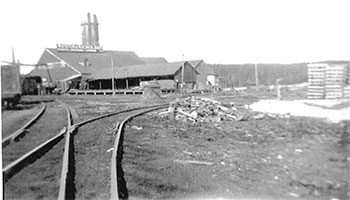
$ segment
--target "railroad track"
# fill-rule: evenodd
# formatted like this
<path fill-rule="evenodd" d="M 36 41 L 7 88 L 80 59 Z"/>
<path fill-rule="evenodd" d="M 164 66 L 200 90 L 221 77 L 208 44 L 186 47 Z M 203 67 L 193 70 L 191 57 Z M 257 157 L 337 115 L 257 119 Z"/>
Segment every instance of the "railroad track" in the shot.
<path fill-rule="evenodd" d="M 26 127 L 21 136 L 9 139 L 6 146 L 2 149 L 3 166 L 4 192 L 3 194 L 5 199 L 16 199 L 21 198 L 25 199 L 32 198 L 34 193 L 45 190 L 45 193 L 51 193 L 55 194 L 55 184 L 52 185 L 59 175 L 62 157 L 62 152 L 63 146 L 61 141 L 66 131 L 67 122 L 65 118 L 66 112 L 62 104 L 58 102 L 50 102 L 45 105 L 40 118 L 33 118 L 30 127 Z M 28 196 L 20 197 L 21 194 L 31 194 Z"/>
<path fill-rule="evenodd" d="M 8 136 L 3 139 L 2 142 L 2 146 L 4 147 L 11 143 L 10 142 L 18 140 L 25 132 L 35 121 L 39 119 L 39 118 L 44 112 L 46 108 L 46 105 L 43 101 L 42 103 L 42 107 L 37 114 L 33 117 L 24 125 Z"/>
<path fill-rule="evenodd" d="M 72 121 L 69 107 L 63 104 L 65 108 L 65 114 L 60 113 L 61 118 L 67 119 L 64 124 L 66 126 L 61 125 L 61 130 L 49 139 L 43 142 L 14 161 L 8 164 L 3 168 L 3 172 L 5 183 L 4 197 L 10 198 L 21 198 L 78 199 L 96 198 L 103 199 L 118 199 L 118 197 L 125 197 L 125 191 L 123 192 L 123 185 L 121 177 L 121 152 L 120 144 L 122 140 L 124 127 L 127 121 L 138 115 L 157 109 L 166 107 L 166 105 L 161 105 L 137 108 L 125 110 L 99 116 L 74 124 Z M 29 196 L 11 196 L 11 194 L 20 192 Z M 91 155 L 95 155 L 97 159 L 85 160 L 86 156 L 90 159 Z M 104 185 L 95 190 L 93 187 L 100 184 Z M 105 124 L 110 124 L 111 128 L 105 126 Z M 11 143 L 5 150 L 13 145 Z M 64 118 L 62 115 L 68 115 Z"/>

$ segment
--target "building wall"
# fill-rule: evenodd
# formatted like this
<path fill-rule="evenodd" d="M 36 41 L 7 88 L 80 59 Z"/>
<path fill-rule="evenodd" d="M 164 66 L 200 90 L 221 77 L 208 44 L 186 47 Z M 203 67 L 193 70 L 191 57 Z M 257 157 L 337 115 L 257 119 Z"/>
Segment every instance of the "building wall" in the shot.
<path fill-rule="evenodd" d="M 184 79 L 183 81 L 186 83 L 191 83 L 195 84 L 197 80 L 197 75 L 196 71 L 189 63 L 185 63 L 184 72 Z M 178 68 L 180 69 L 175 73 L 174 78 L 175 82 L 180 82 L 182 81 L 182 68 Z"/>
<path fill-rule="evenodd" d="M 216 84 L 216 76 L 214 75 L 208 75 L 207 78 L 207 82 L 211 84 L 209 85 L 215 86 Z"/>
<path fill-rule="evenodd" d="M 208 71 L 207 73 L 206 67 L 204 62 L 200 62 L 200 63 L 196 68 L 196 70 L 200 73 L 197 75 L 196 88 L 196 89 L 201 90 L 207 89 L 207 77 Z"/>
<path fill-rule="evenodd" d="M 218 84 L 217 78 L 215 74 L 213 74 L 213 71 L 202 61 L 196 68 L 196 69 L 199 73 L 197 76 L 196 89 L 201 90 L 206 90 L 204 89 L 212 90 L 214 86 Z"/>

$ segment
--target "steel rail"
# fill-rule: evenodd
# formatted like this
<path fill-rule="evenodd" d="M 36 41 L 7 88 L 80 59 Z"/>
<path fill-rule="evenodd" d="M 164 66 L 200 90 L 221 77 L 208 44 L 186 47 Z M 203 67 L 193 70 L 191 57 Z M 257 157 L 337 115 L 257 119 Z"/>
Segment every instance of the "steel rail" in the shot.
<path fill-rule="evenodd" d="M 38 113 L 29 121 L 23 126 L 13 133 L 2 140 L 2 146 L 4 147 L 11 143 L 10 142 L 14 140 L 24 133 L 26 129 L 32 125 L 44 112 L 46 108 L 46 105 L 43 101 L 42 103 L 42 107 Z"/>
<path fill-rule="evenodd" d="M 63 200 L 67 199 L 68 194 L 67 193 L 68 188 L 67 187 L 67 183 L 68 185 L 70 180 L 70 175 L 72 171 L 70 168 L 71 157 L 73 152 L 71 152 L 70 148 L 72 144 L 74 135 L 73 133 L 80 127 L 88 123 L 104 118 L 123 113 L 125 113 L 137 110 L 146 109 L 150 109 L 154 110 L 159 108 L 161 105 L 161 108 L 165 107 L 169 104 L 163 104 L 159 105 L 155 105 L 142 107 L 133 108 L 115 112 L 110 113 L 102 115 L 85 120 L 76 124 L 72 124 L 70 110 L 68 106 L 66 108 L 69 112 L 68 116 L 69 120 L 67 127 L 67 131 L 65 143 L 65 147 L 63 159 L 63 163 L 60 182 L 60 186 L 58 199 Z"/>
<path fill-rule="evenodd" d="M 121 144 L 120 142 L 120 138 L 124 132 L 124 127 L 126 123 L 133 119 L 133 118 L 149 112 L 167 107 L 167 105 L 159 105 L 161 106 L 154 107 L 149 109 L 145 111 L 142 111 L 135 114 L 129 116 L 123 120 L 118 128 L 113 148 L 113 151 L 111 159 L 111 188 L 110 186 L 111 192 L 111 200 L 118 200 L 119 198 L 118 182 L 117 165 L 117 158 L 119 149 Z"/>
<path fill-rule="evenodd" d="M 72 143 L 72 139 L 71 139 L 74 129 L 71 129 L 71 127 L 73 123 L 71 116 L 71 112 L 69 107 L 60 101 L 60 103 L 64 105 L 67 113 L 67 132 L 65 136 L 65 145 L 64 150 L 62 167 L 60 183 L 58 200 L 62 200 L 66 199 L 66 192 L 69 180 L 68 181 L 70 171 L 69 170 L 69 164 L 71 156 L 70 155 L 70 147 Z"/>
<path fill-rule="evenodd" d="M 80 127 L 81 126 L 91 122 L 94 121 L 107 117 L 119 114 L 133 111 L 138 110 L 144 109 L 157 107 L 161 106 L 165 106 L 169 104 L 159 104 L 161 105 L 157 104 L 159 105 L 154 105 L 150 106 L 140 107 L 128 109 L 122 111 L 118 111 L 106 114 L 91 118 L 92 119 L 88 119 L 84 121 L 78 123 L 74 125 L 73 126 L 72 128 Z M 77 127 L 74 127 L 75 126 Z"/>
<path fill-rule="evenodd" d="M 55 136 L 47 140 L 35 148 L 25 154 L 8 165 L 3 168 L 3 177 L 5 182 L 10 178 L 16 173 L 26 166 L 34 160 L 42 155 L 45 150 L 50 149 L 58 143 L 62 138 L 66 137 L 61 176 L 60 183 L 59 195 L 58 199 L 62 200 L 66 199 L 67 194 L 67 184 L 69 180 L 70 166 L 70 162 L 71 154 L 75 152 L 70 151 L 70 147 L 73 141 L 73 134 L 77 129 L 79 127 L 91 122 L 107 117 L 123 113 L 144 109 L 148 109 L 137 114 L 132 117 L 134 117 L 150 111 L 166 107 L 168 104 L 155 105 L 128 109 L 99 116 L 89 119 L 73 125 L 72 121 L 71 114 L 69 107 L 60 101 L 60 103 L 64 105 L 67 112 L 67 127 L 65 127 Z M 40 116 L 46 107 L 44 103 L 45 108 L 36 116 Z M 32 123 L 36 120 L 32 120 L 31 119 Z"/>
<path fill-rule="evenodd" d="M 13 175 L 18 171 L 23 168 L 27 161 L 34 157 L 38 157 L 40 156 L 36 154 L 40 154 L 41 151 L 47 148 L 52 148 L 58 141 L 62 139 L 67 130 L 65 126 L 57 135 L 46 141 L 32 150 L 22 156 L 16 160 L 5 167 L 3 169 L 3 175 L 5 182 Z"/>
<path fill-rule="evenodd" d="M 29 163 L 31 159 L 35 159 L 36 157 L 40 157 L 40 155 L 44 154 L 42 153 L 45 149 L 49 149 L 51 148 L 61 140 L 64 136 L 64 135 L 68 130 L 67 126 L 62 129 L 57 135 L 47 140 L 22 156 L 3 168 L 3 176 L 5 181 L 12 177 L 15 173 L 19 171 L 23 168 Z M 43 103 L 43 107 L 39 113 L 29 122 L 26 125 L 27 128 L 32 123 L 42 114 L 46 107 L 45 103 L 41 102 Z M 61 102 L 60 103 L 64 105 L 66 109 L 68 117 L 68 123 L 69 125 L 71 121 L 70 112 L 66 105 Z"/>

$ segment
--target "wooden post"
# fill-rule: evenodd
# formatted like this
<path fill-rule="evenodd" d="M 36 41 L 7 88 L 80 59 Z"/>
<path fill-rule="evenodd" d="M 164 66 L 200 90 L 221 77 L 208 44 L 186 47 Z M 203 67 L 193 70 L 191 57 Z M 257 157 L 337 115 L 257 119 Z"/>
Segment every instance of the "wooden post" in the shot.
<path fill-rule="evenodd" d="M 126 77 L 126 88 L 128 89 L 129 88 L 128 85 L 128 79 Z"/>
<path fill-rule="evenodd" d="M 277 98 L 277 100 L 281 100 L 282 96 L 281 98 L 281 87 L 280 83 L 282 80 L 282 78 L 278 79 L 276 81 Z"/>
<path fill-rule="evenodd" d="M 181 96 L 183 96 L 184 92 L 183 93 L 184 81 L 184 67 L 185 63 L 183 61 L 181 72 Z"/>
<path fill-rule="evenodd" d="M 112 86 L 112 95 L 114 95 L 114 84 L 115 86 L 114 81 L 114 69 L 113 71 L 114 66 L 113 57 L 111 57 L 111 67 L 112 75 L 111 73 L 112 77 L 111 80 L 112 84 L 111 82 Z"/>
<path fill-rule="evenodd" d="M 99 87 L 100 91 L 102 89 L 102 85 L 100 80 L 99 82 Z"/>
<path fill-rule="evenodd" d="M 259 89 L 259 85 L 258 74 L 258 70 L 256 62 L 255 65 L 255 74 L 256 88 L 257 92 Z"/>

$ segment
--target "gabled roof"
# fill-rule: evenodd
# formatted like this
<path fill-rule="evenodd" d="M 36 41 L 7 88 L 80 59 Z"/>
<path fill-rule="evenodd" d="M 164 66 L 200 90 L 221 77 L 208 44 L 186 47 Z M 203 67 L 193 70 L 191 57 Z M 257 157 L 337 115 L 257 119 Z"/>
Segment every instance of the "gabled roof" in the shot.
<path fill-rule="evenodd" d="M 58 51 L 54 48 L 50 48 L 46 49 L 42 57 L 38 62 L 46 61 L 45 57 L 48 53 L 59 59 L 63 61 L 81 73 L 93 73 L 97 70 L 104 68 L 110 68 L 111 64 L 111 60 L 113 57 L 114 66 L 128 66 L 132 65 L 145 64 L 134 52 L 128 51 L 110 51 L 108 50 L 100 53 L 80 52 L 68 52 Z M 87 67 L 80 64 L 87 59 L 90 65 Z"/>
<path fill-rule="evenodd" d="M 80 74 L 71 68 L 69 67 L 55 68 L 51 69 L 47 69 L 47 66 L 43 66 L 43 69 L 39 70 L 40 69 L 35 69 L 27 75 L 28 77 L 35 76 L 46 77 L 48 82 L 54 82 L 66 79 L 72 77 L 76 77 L 80 75 Z"/>
<path fill-rule="evenodd" d="M 204 65 L 205 70 L 204 68 L 204 70 L 206 75 L 216 75 L 216 73 L 202 60 L 194 60 L 190 61 L 187 62 L 190 62 L 193 67 L 198 71 L 201 71 L 198 68 L 200 65 L 200 63 L 203 63 Z M 201 73 L 203 72 L 199 72 Z"/>
<path fill-rule="evenodd" d="M 198 73 L 189 62 L 185 61 L 185 62 L 180 61 L 182 62 L 174 62 L 162 64 L 149 64 L 137 65 L 122 67 L 117 67 L 113 68 L 113 77 L 117 79 L 129 78 L 138 77 L 162 76 L 173 75 L 184 65 L 188 65 L 194 69 L 196 73 Z M 92 74 L 92 78 L 97 79 L 110 79 L 112 76 L 112 71 L 111 67 L 107 68 L 101 69 L 95 73 Z"/>
<path fill-rule="evenodd" d="M 202 60 L 190 60 L 192 61 L 187 61 L 195 68 L 197 68 L 200 63 L 204 61 Z"/>
<path fill-rule="evenodd" d="M 166 58 L 161 57 L 141 57 L 141 58 L 145 63 L 146 64 L 164 64 L 169 62 L 165 59 Z"/>
<path fill-rule="evenodd" d="M 105 68 L 110 69 L 112 60 L 113 59 L 114 66 L 117 67 L 144 64 L 144 63 L 134 52 L 126 51 L 105 51 L 101 53 L 75 52 L 68 52 L 58 51 L 54 48 L 47 48 L 42 55 L 38 62 L 39 65 L 44 65 L 48 63 L 53 63 L 58 62 L 62 63 L 66 67 L 58 68 L 52 68 L 45 70 L 36 68 L 27 76 L 35 76 L 48 77 L 49 75 L 52 77 L 52 81 L 57 81 L 66 79 L 70 77 L 74 77 L 78 75 L 85 74 L 94 74 Z M 88 66 L 84 66 L 84 61 L 88 63 Z M 111 73 L 105 70 L 107 75 Z"/>
<path fill-rule="evenodd" d="M 38 62 L 39 66 L 41 64 L 45 64 L 54 62 L 58 62 L 62 61 L 60 60 L 56 57 L 47 51 L 45 50 L 41 57 L 40 58 Z"/>

